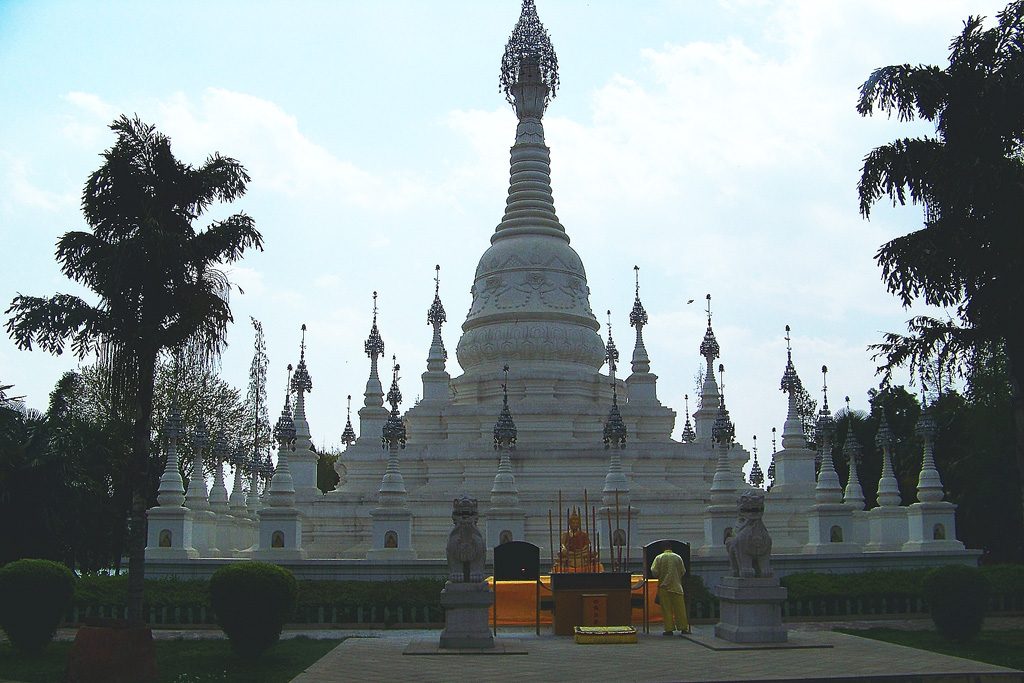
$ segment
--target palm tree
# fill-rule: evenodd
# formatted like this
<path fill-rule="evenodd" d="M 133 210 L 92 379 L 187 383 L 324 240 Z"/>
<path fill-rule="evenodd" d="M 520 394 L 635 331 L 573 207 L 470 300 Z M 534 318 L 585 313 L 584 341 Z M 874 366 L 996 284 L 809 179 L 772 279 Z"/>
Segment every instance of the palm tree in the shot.
<path fill-rule="evenodd" d="M 877 69 L 862 86 L 857 109 L 864 116 L 878 110 L 906 121 L 919 117 L 935 123 L 936 135 L 895 141 L 871 151 L 866 157 L 858 187 L 861 213 L 868 218 L 872 206 L 885 196 L 895 204 L 917 203 L 925 208 L 923 228 L 882 245 L 876 256 L 888 288 L 907 306 L 918 300 L 954 311 L 948 321 L 920 315 L 908 322 L 910 335 L 890 333 L 874 349 L 887 379 L 895 367 L 909 364 L 912 374 L 928 368 L 933 359 L 966 374 L 977 351 L 995 343 L 1005 351 L 1011 379 L 1016 459 L 1019 471 L 1024 475 L 1024 304 L 1024 0 L 1015 0 L 997 15 L 998 25 L 985 30 L 982 17 L 969 17 L 951 45 L 948 67 L 897 65 Z"/>
<path fill-rule="evenodd" d="M 34 344 L 51 353 L 61 355 L 68 340 L 79 359 L 95 351 L 110 368 L 111 392 L 132 417 L 132 448 L 129 467 L 132 486 L 132 505 L 129 541 L 129 618 L 141 619 L 149 456 L 155 371 L 158 360 L 166 353 L 188 347 L 214 357 L 225 347 L 227 326 L 232 320 L 229 304 L 221 294 L 222 282 L 215 274 L 217 266 L 238 260 L 248 247 L 262 248 L 262 238 L 252 218 L 240 212 L 197 233 L 192 224 L 215 201 L 229 202 L 243 195 L 250 179 L 240 162 L 214 153 L 199 168 L 180 162 L 172 155 L 169 138 L 142 121 L 122 115 L 109 126 L 118 135 L 115 145 L 103 153 L 104 163 L 87 181 L 82 200 L 83 213 L 92 232 L 69 231 L 58 242 L 56 256 L 64 275 L 90 288 L 99 298 L 94 306 L 72 295 L 59 294 L 46 298 L 17 295 L 8 309 L 7 331 L 20 348 L 31 350 Z"/>

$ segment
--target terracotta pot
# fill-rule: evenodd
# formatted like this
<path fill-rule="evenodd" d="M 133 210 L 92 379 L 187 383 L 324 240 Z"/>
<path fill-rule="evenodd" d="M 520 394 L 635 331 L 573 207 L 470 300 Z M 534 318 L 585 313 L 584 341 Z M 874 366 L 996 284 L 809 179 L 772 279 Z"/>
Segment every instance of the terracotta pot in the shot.
<path fill-rule="evenodd" d="M 95 618 L 87 620 L 85 625 L 79 629 L 68 655 L 64 683 L 135 683 L 155 680 L 157 675 L 155 646 L 150 628 L 144 622 L 114 619 Z"/>

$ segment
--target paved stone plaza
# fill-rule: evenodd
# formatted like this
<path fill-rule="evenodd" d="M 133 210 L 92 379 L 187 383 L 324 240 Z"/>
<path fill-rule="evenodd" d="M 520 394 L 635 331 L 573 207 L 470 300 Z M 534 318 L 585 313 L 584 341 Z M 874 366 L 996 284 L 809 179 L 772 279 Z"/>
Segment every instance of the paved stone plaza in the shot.
<path fill-rule="evenodd" d="M 348 639 L 298 677 L 292 683 L 338 683 L 350 681 L 414 680 L 423 683 L 449 681 L 643 681 L 647 682 L 776 681 L 902 681 L 954 683 L 1024 682 L 1024 673 L 998 667 L 808 627 L 791 632 L 791 641 L 785 648 L 741 647 L 717 651 L 699 643 L 714 641 L 713 626 L 694 627 L 694 639 L 641 633 L 637 644 L 607 645 L 576 645 L 571 638 L 543 634 L 537 637 L 532 630 L 508 627 L 499 629 L 499 639 L 514 646 L 508 649 L 527 654 L 491 655 L 416 655 L 403 653 L 416 649 L 415 643 L 438 638 L 438 631 L 387 631 Z"/>
<path fill-rule="evenodd" d="M 918 630 L 932 627 L 929 619 L 820 623 L 788 623 L 790 642 L 784 647 L 764 650 L 765 646 L 740 646 L 718 640 L 719 646 L 729 649 L 712 649 L 702 644 L 715 641 L 712 625 L 694 626 L 692 638 L 661 636 L 656 627 L 651 634 L 640 634 L 636 645 L 576 645 L 571 638 L 553 636 L 548 629 L 538 636 L 528 627 L 499 627 L 498 641 L 505 650 L 524 654 L 494 655 L 405 655 L 406 651 L 427 650 L 422 644 L 437 643 L 441 630 L 286 630 L 281 637 L 348 638 L 291 683 L 338 683 L 354 681 L 414 680 L 421 683 L 459 681 L 466 683 L 482 681 L 591 681 L 639 682 L 842 681 L 846 683 L 912 681 L 922 683 L 1024 683 L 1024 672 L 831 632 L 834 627 L 866 628 L 873 626 Z M 225 638 L 219 629 L 153 631 L 156 639 L 193 638 Z M 1024 619 L 1000 617 L 987 619 L 986 629 L 1022 628 Z M 56 638 L 72 641 L 76 629 L 60 629 Z M 1 678 L 0 683 L 15 683 Z"/>

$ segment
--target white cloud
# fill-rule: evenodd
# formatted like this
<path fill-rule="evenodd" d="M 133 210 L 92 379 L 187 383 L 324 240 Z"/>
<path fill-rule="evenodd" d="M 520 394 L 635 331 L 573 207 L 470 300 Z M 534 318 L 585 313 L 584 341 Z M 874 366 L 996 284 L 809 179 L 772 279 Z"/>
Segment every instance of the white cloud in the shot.
<path fill-rule="evenodd" d="M 211 87 L 197 103 L 180 93 L 158 104 L 162 129 L 171 137 L 180 156 L 198 161 L 212 150 L 220 150 L 223 154 L 242 160 L 253 179 L 251 189 L 266 189 L 292 199 L 324 201 L 380 211 L 398 211 L 417 204 L 434 203 L 438 195 L 426 183 L 407 174 L 396 173 L 380 176 L 361 169 L 357 164 L 340 158 L 312 141 L 301 132 L 297 119 L 276 103 L 250 95 Z"/>
<path fill-rule="evenodd" d="M 102 146 L 109 136 L 109 124 L 123 112 L 120 108 L 105 101 L 98 94 L 76 91 L 72 91 L 60 97 L 72 105 L 75 112 L 85 116 L 66 115 L 62 117 L 64 121 L 62 132 L 66 139 L 80 149 L 91 150 Z"/>
<path fill-rule="evenodd" d="M 87 112 L 100 121 L 109 122 L 115 119 L 122 113 L 118 107 L 103 100 L 96 94 L 76 91 L 72 91 L 63 96 L 62 98 L 79 108 Z"/>
<path fill-rule="evenodd" d="M 342 278 L 335 274 L 325 274 L 317 276 L 314 280 L 314 285 L 320 289 L 335 290 L 339 288 L 343 281 Z"/>
<path fill-rule="evenodd" d="M 231 265 L 227 271 L 228 277 L 231 282 L 237 286 L 248 296 L 257 297 L 261 297 L 266 294 L 267 289 L 264 283 L 264 276 L 262 272 L 251 268 L 237 265 Z"/>
<path fill-rule="evenodd" d="M 76 192 L 59 193 L 44 189 L 35 184 L 30 178 L 32 174 L 29 164 L 23 159 L 16 157 L 0 149 L 0 175 L 3 179 L 4 192 L 0 196 L 0 205 L 7 211 L 11 211 L 17 205 L 53 212 L 63 211 L 77 206 L 78 196 Z"/>

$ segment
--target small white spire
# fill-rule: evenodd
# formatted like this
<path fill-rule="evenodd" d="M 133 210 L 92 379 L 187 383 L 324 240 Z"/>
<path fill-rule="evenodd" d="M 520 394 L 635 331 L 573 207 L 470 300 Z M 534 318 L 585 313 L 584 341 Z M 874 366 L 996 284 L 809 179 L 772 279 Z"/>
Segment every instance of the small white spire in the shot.
<path fill-rule="evenodd" d="M 757 450 L 757 436 L 753 434 L 752 441 L 753 439 L 752 455 L 753 463 L 750 474 L 749 481 L 751 485 L 756 488 L 762 488 L 764 483 L 764 475 L 759 464 Z"/>
<path fill-rule="evenodd" d="M 204 469 L 203 453 L 210 447 L 210 440 L 202 416 L 193 436 L 192 444 L 193 456 L 193 467 L 185 497 L 185 507 L 195 511 L 205 511 L 210 509 Z"/>
<path fill-rule="evenodd" d="M 213 443 L 212 453 L 214 460 L 214 481 L 210 490 L 209 499 L 211 509 L 219 513 L 226 513 L 228 509 L 228 497 L 226 488 L 223 468 L 224 460 L 227 455 L 227 442 L 222 432 L 218 434 Z"/>
<path fill-rule="evenodd" d="M 884 409 L 882 409 L 880 423 L 876 437 L 876 443 L 883 451 L 883 457 L 882 470 L 877 492 L 877 499 L 879 507 L 896 507 L 900 505 L 901 501 L 897 480 L 895 476 L 892 461 L 892 448 L 894 444 L 894 438 L 885 418 Z"/>
<path fill-rule="evenodd" d="M 853 415 L 850 409 L 850 398 L 846 396 L 848 427 L 843 449 L 849 465 L 849 476 L 843 499 L 844 504 L 856 510 L 863 510 L 865 506 L 865 501 L 862 488 L 859 479 L 858 469 L 862 452 L 853 430 Z"/>
<path fill-rule="evenodd" d="M 696 435 L 691 421 L 688 403 L 688 394 L 684 395 L 685 405 L 685 416 L 686 414 L 685 424 L 681 436 L 681 440 L 685 443 L 691 443 L 696 440 Z"/>
<path fill-rule="evenodd" d="M 245 477 L 243 470 L 243 464 L 245 460 L 244 453 L 240 444 L 231 456 L 230 460 L 233 471 L 233 484 L 231 493 L 229 499 L 229 507 L 231 514 L 237 517 L 245 517 L 247 510 L 246 500 L 243 485 Z"/>
<path fill-rule="evenodd" d="M 503 408 L 493 430 L 494 436 L 494 447 L 500 454 L 498 469 L 491 490 L 491 501 L 492 507 L 500 507 L 513 508 L 518 506 L 518 492 L 511 464 L 510 453 L 516 448 L 517 432 L 508 404 L 508 382 L 509 364 L 504 364 L 503 369 L 504 378 L 502 383 L 503 399 Z"/>
<path fill-rule="evenodd" d="M 377 303 L 378 293 L 373 291 L 373 321 L 369 335 L 364 344 L 364 349 L 371 362 L 369 376 L 364 394 L 364 406 L 371 408 L 383 408 L 384 394 L 378 374 L 378 357 L 383 354 L 385 346 L 379 332 L 377 323 L 378 307 Z"/>
<path fill-rule="evenodd" d="M 388 450 L 388 461 L 378 493 L 378 502 L 381 507 L 405 507 L 407 495 L 398 457 L 399 450 L 405 448 L 406 438 L 405 426 L 398 409 L 402 397 L 398 383 L 400 366 L 393 354 L 393 380 L 387 399 L 393 408 L 382 430 L 382 446 Z"/>
<path fill-rule="evenodd" d="M 696 435 L 701 441 L 713 442 L 712 432 L 720 400 L 719 388 L 715 378 L 713 362 L 720 356 L 720 347 L 715 337 L 712 326 L 711 293 L 706 295 L 707 307 L 707 328 L 700 347 L 700 355 L 706 360 L 706 366 L 700 398 L 700 408 L 693 414 L 696 425 Z"/>
<path fill-rule="evenodd" d="M 823 403 L 817 422 L 817 440 L 822 455 L 821 468 L 815 490 L 815 499 L 817 504 L 838 504 L 842 502 L 842 488 L 837 474 L 834 467 L 832 451 L 832 440 L 834 425 L 828 406 L 827 393 L 827 366 L 822 365 L 823 383 Z"/>
<path fill-rule="evenodd" d="M 451 397 L 450 390 L 450 375 L 446 372 L 447 351 L 444 345 L 442 334 L 442 326 L 447 320 L 446 313 L 439 295 L 440 273 L 440 265 L 435 265 L 435 295 L 432 303 L 427 312 L 427 324 L 433 327 L 432 341 L 427 356 L 427 370 L 421 375 L 422 381 L 422 395 L 424 400 L 430 402 L 448 401 Z"/>
<path fill-rule="evenodd" d="M 735 434 L 735 427 L 730 419 L 725 400 L 724 389 L 724 365 L 719 363 L 719 372 L 722 377 L 720 381 L 721 390 L 719 409 L 712 430 L 713 441 L 718 451 L 718 457 L 713 482 L 711 488 L 711 498 L 713 504 L 729 504 L 735 502 L 735 494 L 738 489 L 738 483 L 729 459 L 729 454 Z"/>
<path fill-rule="evenodd" d="M 291 372 L 294 368 L 290 363 L 287 367 L 289 375 L 289 380 L 286 384 L 286 400 L 280 416 L 274 428 L 273 433 L 279 444 L 277 466 L 267 491 L 269 505 L 273 507 L 291 507 L 294 503 L 295 490 L 289 467 L 290 454 L 295 450 L 296 436 L 296 430 L 290 403 Z"/>
<path fill-rule="evenodd" d="M 791 336 L 791 329 L 788 323 L 785 327 L 787 348 L 787 363 L 781 383 L 781 388 L 788 396 L 788 408 L 787 417 L 783 427 L 782 444 L 784 449 L 805 449 L 807 444 L 802 422 L 798 409 L 798 394 L 802 387 L 802 383 L 796 371 L 792 361 Z"/>
<path fill-rule="evenodd" d="M 941 502 L 944 497 L 944 491 L 940 476 L 934 462 L 933 443 L 938 429 L 927 404 L 923 399 L 922 411 L 916 427 L 917 434 L 922 437 L 924 449 L 922 467 L 919 477 L 917 488 L 917 495 L 919 502 L 924 503 Z M 922 382 L 922 395 L 924 394 Z"/>
<path fill-rule="evenodd" d="M 635 347 L 632 359 L 632 373 L 637 374 L 650 373 L 650 361 L 644 343 L 642 334 L 643 328 L 648 322 L 648 315 L 639 297 L 639 266 L 635 264 L 635 298 L 633 307 L 630 314 L 630 325 L 636 329 Z"/>
<path fill-rule="evenodd" d="M 347 395 L 347 418 L 345 427 L 341 437 L 342 442 L 345 444 L 346 448 L 354 443 L 357 439 L 351 420 L 351 405 L 352 395 Z"/>
<path fill-rule="evenodd" d="M 171 410 L 165 426 L 164 433 L 168 443 L 167 459 L 164 471 L 160 479 L 157 500 L 160 507 L 181 507 L 185 501 L 184 488 L 184 482 L 179 471 L 179 460 L 177 452 L 177 441 L 184 436 L 184 430 L 176 397 L 172 402 Z"/>

